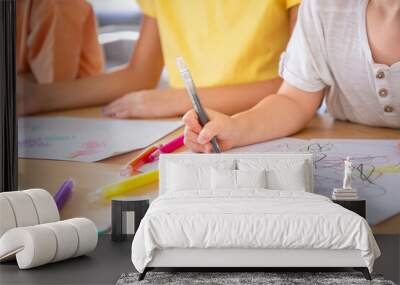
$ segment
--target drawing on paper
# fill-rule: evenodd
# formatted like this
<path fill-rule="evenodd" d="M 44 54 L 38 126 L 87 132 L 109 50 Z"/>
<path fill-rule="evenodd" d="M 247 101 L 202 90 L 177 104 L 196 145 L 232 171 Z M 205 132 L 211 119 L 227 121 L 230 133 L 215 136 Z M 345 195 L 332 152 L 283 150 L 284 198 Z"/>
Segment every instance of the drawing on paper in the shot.
<path fill-rule="evenodd" d="M 347 156 L 350 156 L 352 161 L 353 177 L 352 186 L 357 189 L 361 199 L 366 199 L 368 207 L 367 216 L 367 220 L 372 224 L 378 223 L 394 215 L 400 213 L 400 190 L 398 186 L 400 183 L 400 153 L 398 140 L 336 140 L 322 139 L 304 140 L 288 138 L 253 145 L 235 149 L 229 152 L 313 152 L 314 162 L 315 193 L 330 197 L 332 192 L 333 188 L 341 187 L 344 162 Z"/>
<path fill-rule="evenodd" d="M 73 159 L 84 156 L 96 155 L 97 154 L 104 150 L 107 146 L 106 142 L 102 141 L 89 140 L 89 141 L 82 143 L 81 148 L 78 150 L 73 152 L 68 156 Z"/>
<path fill-rule="evenodd" d="M 28 158 L 66 160 L 89 162 L 98 161 L 116 155 L 145 147 L 178 128 L 182 124 L 179 120 L 172 121 L 140 120 L 89 119 L 81 118 L 57 117 L 26 117 L 18 119 L 18 151 L 19 157 Z"/>

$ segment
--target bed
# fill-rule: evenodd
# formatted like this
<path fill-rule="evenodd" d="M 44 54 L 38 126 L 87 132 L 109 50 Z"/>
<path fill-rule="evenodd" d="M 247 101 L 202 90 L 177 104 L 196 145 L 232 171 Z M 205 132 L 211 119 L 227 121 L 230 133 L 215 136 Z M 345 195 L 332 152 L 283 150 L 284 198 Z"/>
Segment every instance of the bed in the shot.
<path fill-rule="evenodd" d="M 159 197 L 152 202 L 135 235 L 132 245 L 132 261 L 136 269 L 141 273 L 138 279 L 143 279 L 147 271 L 156 268 L 211 267 L 236 268 L 244 272 L 246 268 L 297 267 L 351 267 L 363 272 L 366 279 L 371 279 L 370 274 L 374 261 L 381 254 L 366 219 L 332 202 L 329 198 L 313 193 L 313 163 L 311 154 L 268 153 L 264 154 L 186 154 L 162 155 L 160 159 L 160 176 Z"/>

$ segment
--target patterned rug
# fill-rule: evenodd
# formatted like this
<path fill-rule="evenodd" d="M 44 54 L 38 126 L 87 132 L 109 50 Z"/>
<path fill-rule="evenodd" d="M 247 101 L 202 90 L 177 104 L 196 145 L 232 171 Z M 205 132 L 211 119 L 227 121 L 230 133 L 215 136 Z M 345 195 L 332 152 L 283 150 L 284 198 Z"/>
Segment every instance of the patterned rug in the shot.
<path fill-rule="evenodd" d="M 138 284 L 143 285 L 150 284 L 165 285 L 163 284 L 176 285 L 196 284 L 231 285 L 261 284 L 272 285 L 296 285 L 300 284 L 337 285 L 356 285 L 360 284 L 377 285 L 396 285 L 392 281 L 384 280 L 382 276 L 378 275 L 372 275 L 373 281 L 366 280 L 360 272 L 320 272 L 316 273 L 310 272 L 148 272 L 144 280 L 138 281 L 138 273 L 134 273 L 122 274 L 116 284 L 119 285 L 134 285 Z"/>

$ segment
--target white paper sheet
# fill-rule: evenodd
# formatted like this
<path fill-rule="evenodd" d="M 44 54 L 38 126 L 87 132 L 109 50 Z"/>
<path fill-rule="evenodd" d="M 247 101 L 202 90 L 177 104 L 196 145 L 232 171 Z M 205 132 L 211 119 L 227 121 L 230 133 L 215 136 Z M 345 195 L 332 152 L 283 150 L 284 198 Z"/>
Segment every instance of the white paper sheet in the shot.
<path fill-rule="evenodd" d="M 249 153 L 272 152 L 312 152 L 314 155 L 314 173 L 315 181 L 314 190 L 316 193 L 331 197 L 333 188 L 342 187 L 344 161 L 346 156 L 350 156 L 353 164 L 352 183 L 352 187 L 357 189 L 360 199 L 367 199 L 367 220 L 372 224 L 378 223 L 400 212 L 400 140 L 364 140 L 342 139 L 319 139 L 305 140 L 287 138 L 283 139 L 266 142 L 238 148 L 228 151 L 230 153 Z"/>
<path fill-rule="evenodd" d="M 19 157 L 27 158 L 65 160 L 88 162 L 93 162 L 148 146 L 183 125 L 180 120 L 168 121 L 146 120 L 93 119 L 62 117 L 26 117 L 18 119 L 18 149 Z"/>

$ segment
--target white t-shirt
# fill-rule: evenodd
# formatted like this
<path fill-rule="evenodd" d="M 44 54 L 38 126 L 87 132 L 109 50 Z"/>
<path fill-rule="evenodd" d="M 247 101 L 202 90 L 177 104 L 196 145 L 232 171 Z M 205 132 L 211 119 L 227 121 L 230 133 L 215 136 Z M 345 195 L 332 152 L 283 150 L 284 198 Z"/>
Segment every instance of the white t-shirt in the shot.
<path fill-rule="evenodd" d="M 280 75 L 288 83 L 299 89 L 310 92 L 315 92 L 326 88 L 325 93 L 328 110 L 335 118 L 373 126 L 400 128 L 400 61 L 391 66 L 375 63 L 369 46 L 366 25 L 366 11 L 368 0 L 304 0 L 300 8 L 298 21 L 286 52 L 281 56 Z"/>

